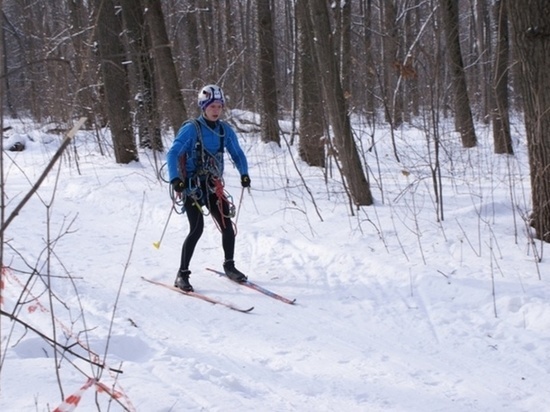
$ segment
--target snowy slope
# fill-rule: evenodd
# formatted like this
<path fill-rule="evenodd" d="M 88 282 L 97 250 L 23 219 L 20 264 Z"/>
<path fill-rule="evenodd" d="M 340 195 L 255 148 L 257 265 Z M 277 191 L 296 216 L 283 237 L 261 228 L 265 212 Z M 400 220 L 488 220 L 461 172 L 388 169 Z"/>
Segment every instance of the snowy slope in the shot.
<path fill-rule="evenodd" d="M 141 276 L 172 283 L 178 267 L 180 248 L 188 227 L 185 216 L 173 214 L 159 250 L 152 246 L 160 237 L 171 207 L 166 185 L 156 180 L 153 155 L 143 152 L 139 164 L 116 165 L 111 157 L 99 155 L 92 132 L 79 132 L 74 145 L 7 230 L 4 260 L 7 266 L 2 308 L 51 338 L 53 318 L 58 341 L 68 347 L 76 342 L 98 355 L 95 360 L 123 373 L 99 369 L 69 354 L 56 371 L 52 347 L 36 334 L 2 316 L 2 357 L 0 411 L 52 411 L 70 394 L 82 395 L 77 411 L 111 410 L 166 411 L 539 411 L 548 410 L 550 366 L 550 265 L 538 242 L 531 244 L 522 218 L 529 210 L 529 179 L 524 143 L 518 141 L 516 158 L 492 155 L 489 132 L 484 131 L 478 148 L 462 150 L 455 135 L 446 136 L 442 158 L 443 221 L 437 218 L 425 136 L 417 130 L 405 129 L 397 134 L 401 163 L 395 162 L 387 129 L 376 131 L 377 150 L 366 153 L 376 205 L 351 211 L 336 169 L 328 176 L 290 157 L 288 149 L 259 143 L 254 135 L 241 136 L 249 159 L 252 191 L 244 194 L 238 222 L 236 265 L 257 283 L 290 298 L 297 298 L 297 305 L 287 305 L 220 278 L 204 268 L 222 266 L 220 235 L 210 217 L 192 262 L 192 282 L 198 292 L 254 310 L 247 315 L 184 296 L 142 281 Z M 18 134 L 32 134 L 26 151 L 5 156 L 7 214 L 22 200 L 57 148 L 61 140 L 32 125 L 13 122 Z M 226 185 L 237 205 L 241 194 L 237 170 L 226 166 Z M 115 402 L 96 385 L 77 392 L 93 376 L 119 397 Z M 42 274 L 51 273 L 52 301 L 44 291 L 47 277 L 29 276 L 34 267 Z M 74 351 L 87 357 L 87 351 L 75 345 Z M 48 242 L 51 246 L 50 265 L 46 264 Z M 63 397 L 55 374 L 62 380 Z"/>

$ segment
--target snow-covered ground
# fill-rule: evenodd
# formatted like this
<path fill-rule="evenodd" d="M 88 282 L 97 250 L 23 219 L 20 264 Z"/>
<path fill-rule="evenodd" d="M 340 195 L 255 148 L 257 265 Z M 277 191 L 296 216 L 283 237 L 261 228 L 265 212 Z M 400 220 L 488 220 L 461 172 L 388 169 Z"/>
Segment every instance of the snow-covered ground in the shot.
<path fill-rule="evenodd" d="M 351 209 L 334 163 L 329 174 L 305 166 L 283 142 L 282 147 L 260 143 L 257 135 L 240 135 L 249 160 L 252 191 L 244 193 L 238 220 L 236 265 L 258 284 L 297 301 L 296 305 L 288 305 L 217 277 L 205 267 L 222 267 L 221 237 L 210 217 L 193 259 L 191 281 L 197 291 L 254 311 L 244 314 L 175 293 L 143 281 L 142 276 L 172 284 L 178 267 L 180 249 L 187 230 L 187 217 L 173 213 L 159 249 L 152 246 L 160 239 L 171 205 L 166 184 L 158 181 L 151 152 L 140 152 L 140 163 L 116 165 L 111 154 L 101 155 L 93 132 L 82 131 L 37 192 L 5 230 L 3 309 L 36 330 L 1 317 L 0 411 L 52 411 L 71 395 L 82 396 L 76 411 L 299 411 L 545 411 L 550 397 L 550 268 L 548 249 L 530 239 L 524 219 L 530 208 L 529 172 L 521 126 L 517 126 L 515 157 L 492 155 L 491 132 L 479 129 L 479 147 L 463 150 L 455 133 L 442 134 L 441 169 L 442 212 L 438 217 L 432 172 L 434 151 L 423 132 L 407 127 L 395 135 L 400 163 L 394 157 L 389 130 L 375 130 L 376 149 L 366 152 L 375 206 Z M 4 153 L 6 218 L 30 190 L 59 146 L 62 138 L 32 124 L 6 120 L 12 140 L 23 136 L 28 150 Z M 39 332 L 80 354 L 108 367 L 102 370 L 68 353 L 57 355 Z M 238 172 L 227 162 L 225 183 L 237 206 L 241 195 Z M 368 128 L 362 130 L 364 148 L 373 142 Z M 100 383 L 79 391 L 93 377 Z M 44 292 L 49 282 L 53 295 Z"/>

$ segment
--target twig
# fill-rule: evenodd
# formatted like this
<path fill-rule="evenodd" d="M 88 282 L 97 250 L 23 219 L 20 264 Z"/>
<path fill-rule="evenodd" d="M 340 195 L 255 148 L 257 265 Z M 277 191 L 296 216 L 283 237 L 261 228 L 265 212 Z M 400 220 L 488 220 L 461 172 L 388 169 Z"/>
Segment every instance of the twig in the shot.
<path fill-rule="evenodd" d="M 108 335 L 105 347 L 104 360 L 105 363 L 108 353 L 109 345 L 112 332 L 114 324 L 115 315 L 118 308 L 118 304 L 121 294 L 122 288 L 128 268 L 129 267 L 133 251 L 140 225 L 143 213 L 145 198 L 145 192 L 144 192 L 140 209 L 140 213 L 138 218 L 130 247 L 130 251 L 126 262 L 124 268 L 123 272 L 117 292 L 117 296 L 113 305 L 112 317 L 109 326 Z M 100 377 L 100 373 L 98 377 Z"/>
<path fill-rule="evenodd" d="M 51 338 L 41 332 L 27 323 L 23 321 L 16 316 L 10 313 L 0 309 L 0 315 L 8 317 L 11 320 L 21 325 L 35 333 L 51 345 L 53 348 L 61 353 L 67 352 L 79 359 L 84 361 L 90 364 L 98 367 L 102 369 L 106 369 L 113 372 L 118 373 L 123 373 L 123 371 L 121 370 L 108 367 L 103 363 L 95 362 L 92 360 L 86 358 L 71 350 L 69 346 L 63 345 Z"/>

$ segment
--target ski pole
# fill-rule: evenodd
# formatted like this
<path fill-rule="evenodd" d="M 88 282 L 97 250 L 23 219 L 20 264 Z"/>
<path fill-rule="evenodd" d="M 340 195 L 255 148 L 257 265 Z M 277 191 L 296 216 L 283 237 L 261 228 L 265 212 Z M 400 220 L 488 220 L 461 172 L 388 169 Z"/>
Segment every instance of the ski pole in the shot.
<path fill-rule="evenodd" d="M 235 219 L 235 224 L 237 224 L 243 199 L 244 192 L 245 188 L 243 186 L 242 188 L 239 201 L 237 212 Z"/>
<path fill-rule="evenodd" d="M 167 219 L 163 230 L 159 241 L 157 242 L 153 242 L 153 246 L 157 249 L 161 248 L 160 247 L 160 245 L 164 236 L 174 208 L 173 205 L 170 209 L 170 211 L 169 215 Z"/>

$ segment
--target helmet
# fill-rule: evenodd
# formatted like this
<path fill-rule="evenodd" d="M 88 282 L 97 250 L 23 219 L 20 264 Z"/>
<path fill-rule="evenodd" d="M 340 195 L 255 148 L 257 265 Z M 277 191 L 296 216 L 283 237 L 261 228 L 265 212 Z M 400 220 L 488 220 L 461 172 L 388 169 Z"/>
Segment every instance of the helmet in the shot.
<path fill-rule="evenodd" d="M 220 87 L 216 85 L 211 84 L 203 87 L 198 95 L 198 104 L 203 111 L 212 103 L 216 101 L 224 105 L 225 103 L 223 91 Z"/>

